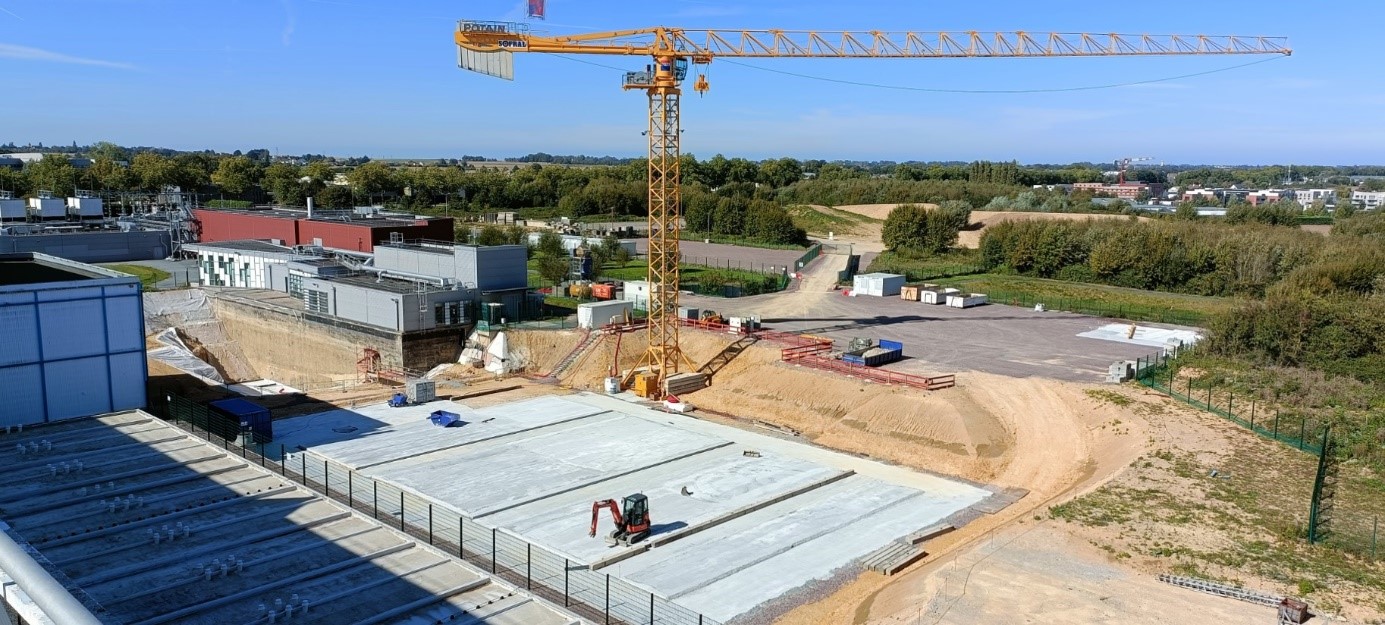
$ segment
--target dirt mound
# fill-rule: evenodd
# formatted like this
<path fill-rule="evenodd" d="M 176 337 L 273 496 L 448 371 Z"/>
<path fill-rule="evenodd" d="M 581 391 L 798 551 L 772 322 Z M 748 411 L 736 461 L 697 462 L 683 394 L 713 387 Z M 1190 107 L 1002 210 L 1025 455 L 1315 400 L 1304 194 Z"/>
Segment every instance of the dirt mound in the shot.
<path fill-rule="evenodd" d="M 527 330 L 507 332 L 511 361 L 517 360 L 527 373 L 541 375 L 549 373 L 559 361 L 569 353 L 582 339 L 582 333 L 576 330 Z"/>
<path fill-rule="evenodd" d="M 886 219 L 891 211 L 902 204 L 896 203 L 884 203 L 882 204 L 872 204 L 846 205 L 834 207 L 835 209 L 854 213 L 881 220 Z M 937 204 L 923 203 L 912 203 L 915 205 L 927 208 L 936 208 Z"/>
<path fill-rule="evenodd" d="M 1055 220 L 1080 221 L 1091 219 L 1129 219 L 1128 215 L 1108 214 L 1059 213 L 999 211 L 974 211 L 971 213 L 970 228 L 959 233 L 959 246 L 966 248 L 977 248 L 983 232 L 990 226 L 1006 221 Z M 1142 221 L 1149 221 L 1148 217 L 1138 217 Z"/>

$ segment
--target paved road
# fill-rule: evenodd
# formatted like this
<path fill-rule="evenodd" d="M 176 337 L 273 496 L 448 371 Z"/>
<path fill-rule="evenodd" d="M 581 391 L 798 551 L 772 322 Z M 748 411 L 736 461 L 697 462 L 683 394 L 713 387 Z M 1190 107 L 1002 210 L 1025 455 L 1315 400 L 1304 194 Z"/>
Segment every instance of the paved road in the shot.
<path fill-rule="evenodd" d="M 785 250 L 750 247 L 685 240 L 679 242 L 680 252 L 685 263 L 735 268 L 768 272 L 792 266 L 807 250 Z M 647 253 L 648 246 L 647 239 L 636 239 L 637 252 L 642 255 Z"/>
<path fill-rule="evenodd" d="M 1112 361 L 1143 357 L 1158 350 L 1151 347 L 1075 336 L 1118 321 L 1062 312 L 1036 312 L 1030 309 L 992 304 L 966 310 L 902 300 L 897 297 L 852 297 L 816 292 L 831 288 L 810 278 L 831 265 L 821 260 L 813 263 L 800 291 L 732 299 L 685 295 L 680 299 L 686 305 L 712 309 L 726 315 L 759 314 L 767 328 L 820 335 L 835 339 L 840 350 L 854 337 L 895 340 L 904 343 L 906 359 L 885 368 L 911 373 L 932 374 L 976 370 L 1014 377 L 1034 376 L 1082 382 L 1102 381 Z"/>

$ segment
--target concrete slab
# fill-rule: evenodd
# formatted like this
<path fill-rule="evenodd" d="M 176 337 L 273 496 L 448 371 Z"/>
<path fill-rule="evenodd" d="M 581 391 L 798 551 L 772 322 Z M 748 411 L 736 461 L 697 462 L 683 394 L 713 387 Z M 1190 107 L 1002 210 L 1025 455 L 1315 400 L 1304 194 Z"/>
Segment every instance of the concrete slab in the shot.
<path fill-rule="evenodd" d="M 714 619 L 726 621 L 788 591 L 817 579 L 826 579 L 835 570 L 865 556 L 891 542 L 931 524 L 973 501 L 972 496 L 940 497 L 862 476 L 851 477 L 729 522 L 713 530 L 697 534 L 613 566 L 613 571 Z"/>
<path fill-rule="evenodd" d="M 596 538 L 588 536 L 591 507 L 594 501 L 611 498 L 618 500 L 638 491 L 649 497 L 651 509 L 652 541 L 696 531 L 721 516 L 842 474 L 840 470 L 796 458 L 770 453 L 757 458 L 743 456 L 743 446 L 733 445 L 696 455 L 616 479 L 578 489 L 482 518 L 483 522 L 497 525 L 541 544 L 557 546 L 560 554 L 580 564 L 588 564 L 625 550 L 606 546 L 604 537 L 613 527 L 608 513 L 602 510 Z M 643 550 L 646 545 L 636 545 L 634 549 Z M 691 495 L 682 495 L 684 487 Z"/>
<path fill-rule="evenodd" d="M 1192 345 L 1202 338 L 1198 332 L 1192 330 L 1144 326 L 1137 325 L 1132 336 L 1130 329 L 1130 324 L 1107 324 L 1095 329 L 1080 333 L 1075 336 L 1086 338 L 1159 348 L 1164 348 L 1172 340 L 1179 341 L 1186 345 Z"/>
<path fill-rule="evenodd" d="M 592 565 L 716 620 L 729 620 L 800 586 L 822 580 L 887 545 L 952 517 L 990 496 L 991 492 L 968 484 L 754 432 L 651 409 L 619 397 L 581 394 L 546 398 L 545 413 L 590 415 L 470 444 L 443 448 L 428 446 L 414 456 L 406 449 L 376 451 L 396 458 L 367 466 L 360 474 L 389 482 L 461 513 L 484 528 L 498 527 L 572 563 Z M 653 534 L 648 541 L 629 548 L 607 548 L 602 537 L 611 527 L 603 518 L 596 538 L 588 536 L 592 502 L 638 492 L 650 496 Z M 337 442 L 309 449 L 314 455 L 334 459 L 333 452 L 388 439 L 366 437 L 355 443 Z M 500 553 L 505 562 L 524 562 L 523 542 L 514 541 Z M 497 414 L 509 414 L 509 408 L 501 405 Z"/>
<path fill-rule="evenodd" d="M 336 462 L 358 470 L 399 459 L 507 436 L 540 427 L 596 415 L 600 409 L 546 397 L 506 405 L 475 409 L 450 401 L 434 401 L 425 404 L 393 408 L 380 404 L 337 410 L 284 420 L 275 423 L 275 441 L 291 450 L 304 447 L 332 458 Z M 465 425 L 442 428 L 429 423 L 428 417 L 436 409 L 460 414 Z"/>
<path fill-rule="evenodd" d="M 729 444 L 726 440 L 685 431 L 633 417 L 621 415 L 605 415 L 550 426 L 509 440 L 494 440 L 467 447 L 401 459 L 367 469 L 362 473 L 398 484 L 414 492 L 454 508 L 471 517 L 493 513 Z"/>

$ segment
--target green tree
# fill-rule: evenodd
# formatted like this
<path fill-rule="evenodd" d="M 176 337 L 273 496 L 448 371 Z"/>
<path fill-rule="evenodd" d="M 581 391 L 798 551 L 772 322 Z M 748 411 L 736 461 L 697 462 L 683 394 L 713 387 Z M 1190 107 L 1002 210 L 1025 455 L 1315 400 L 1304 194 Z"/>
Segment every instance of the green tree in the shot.
<path fill-rule="evenodd" d="M 566 257 L 567 253 L 561 237 L 556 233 L 552 231 L 545 231 L 540 236 L 535 247 L 535 254 L 542 256 Z"/>
<path fill-rule="evenodd" d="M 239 196 L 257 184 L 260 173 L 259 166 L 249 158 L 242 156 L 233 156 L 221 159 L 215 172 L 211 173 L 211 181 L 231 195 Z"/>
<path fill-rule="evenodd" d="M 363 196 L 369 196 L 394 189 L 394 181 L 392 172 L 389 166 L 379 161 L 372 161 L 359 166 L 347 173 L 347 178 L 354 192 Z"/>
<path fill-rule="evenodd" d="M 759 165 L 758 181 L 773 188 L 784 187 L 802 179 L 803 172 L 802 167 L 798 160 L 786 157 L 775 160 L 765 161 Z"/>
<path fill-rule="evenodd" d="M 1200 217 L 1197 211 L 1197 207 L 1191 202 L 1182 202 L 1177 206 L 1173 219 L 1185 221 L 1195 221 Z"/>
<path fill-rule="evenodd" d="M 137 180 L 140 188 L 149 191 L 160 191 L 165 186 L 178 184 L 178 165 L 172 160 L 152 152 L 140 152 L 133 157 L 130 167 L 131 172 Z"/>
<path fill-rule="evenodd" d="M 35 190 L 49 190 L 56 196 L 69 196 L 74 193 L 79 174 L 66 155 L 58 154 L 45 154 L 41 160 L 30 164 L 25 167 L 25 172 Z"/>
<path fill-rule="evenodd" d="M 353 195 L 349 187 L 336 185 L 328 185 L 316 192 L 314 198 L 316 204 L 325 208 L 338 209 L 351 209 L 354 203 Z"/>
<path fill-rule="evenodd" d="M 547 282 L 552 284 L 556 284 L 565 280 L 569 275 L 571 269 L 569 260 L 564 256 L 540 255 L 536 261 L 536 268 L 540 276 Z"/>
<path fill-rule="evenodd" d="M 505 230 L 498 226 L 492 224 L 484 226 L 476 236 L 476 244 L 480 246 L 491 246 L 504 245 L 508 242 Z"/>
<path fill-rule="evenodd" d="M 305 196 L 298 169 L 297 167 L 284 163 L 274 163 L 265 168 L 262 176 L 263 186 L 273 194 L 277 203 L 284 206 L 300 206 L 304 204 Z"/>
<path fill-rule="evenodd" d="M 1346 219 L 1352 217 L 1356 212 L 1356 208 L 1353 202 L 1349 200 L 1338 200 L 1338 203 L 1334 211 L 1334 219 Z"/>
<path fill-rule="evenodd" d="M 882 227 L 882 241 L 890 251 L 901 253 L 926 253 L 928 245 L 928 211 L 923 207 L 913 204 L 904 204 L 892 209 Z"/>

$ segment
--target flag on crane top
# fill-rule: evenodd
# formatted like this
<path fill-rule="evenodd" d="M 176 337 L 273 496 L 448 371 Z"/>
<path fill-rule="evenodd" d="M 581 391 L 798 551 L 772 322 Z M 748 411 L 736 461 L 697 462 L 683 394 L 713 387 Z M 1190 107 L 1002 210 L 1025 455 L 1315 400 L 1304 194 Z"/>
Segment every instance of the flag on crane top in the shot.
<path fill-rule="evenodd" d="M 530 18 L 545 19 L 545 0 L 528 0 L 528 17 Z"/>

